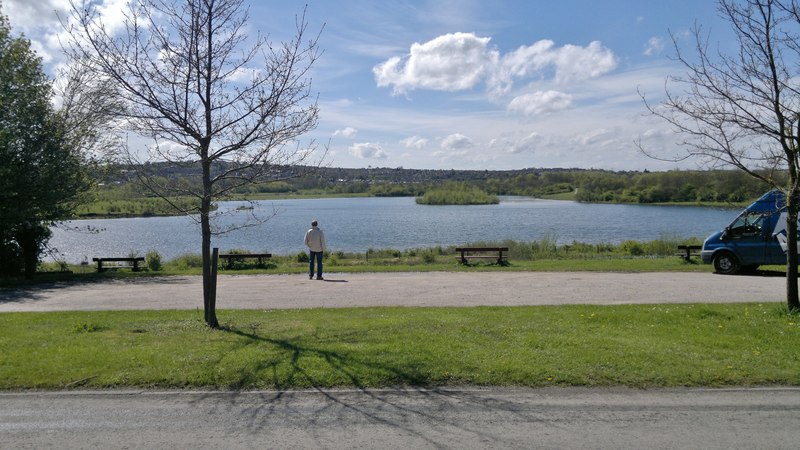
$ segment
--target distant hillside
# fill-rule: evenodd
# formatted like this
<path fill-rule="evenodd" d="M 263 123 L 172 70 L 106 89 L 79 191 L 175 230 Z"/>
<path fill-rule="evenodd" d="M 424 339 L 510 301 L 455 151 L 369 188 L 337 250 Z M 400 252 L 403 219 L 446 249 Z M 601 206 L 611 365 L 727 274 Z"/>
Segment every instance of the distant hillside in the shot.
<path fill-rule="evenodd" d="M 255 194 L 361 194 L 377 196 L 421 196 L 428 190 L 449 183 L 461 183 L 475 187 L 493 195 L 521 195 L 538 197 L 568 194 L 570 198 L 588 202 L 656 203 L 740 203 L 757 198 L 770 187 L 741 172 L 732 170 L 692 171 L 675 170 L 666 172 L 614 171 L 586 169 L 530 168 L 511 170 L 441 170 L 393 168 L 343 168 L 296 166 L 275 166 L 270 169 L 267 178 L 235 190 L 234 194 L 245 196 Z M 151 175 L 179 181 L 182 186 L 199 185 L 200 167 L 194 163 L 180 166 L 162 164 L 150 164 L 142 168 Z M 105 187 L 124 187 L 123 197 L 148 196 L 147 192 L 132 186 L 139 168 L 118 166 L 109 168 L 102 178 Z M 228 166 L 222 162 L 214 167 L 215 172 L 229 170 Z"/>

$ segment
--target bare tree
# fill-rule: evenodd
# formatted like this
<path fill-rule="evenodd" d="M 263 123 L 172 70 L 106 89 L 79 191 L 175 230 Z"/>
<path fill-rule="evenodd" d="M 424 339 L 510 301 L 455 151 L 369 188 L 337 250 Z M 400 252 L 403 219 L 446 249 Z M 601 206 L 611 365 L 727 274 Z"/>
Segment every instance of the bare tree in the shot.
<path fill-rule="evenodd" d="M 196 198 L 199 206 L 196 211 L 202 234 L 203 288 L 205 319 L 209 326 L 217 328 L 215 279 L 212 265 L 211 238 L 216 231 L 213 225 L 213 203 L 238 187 L 267 178 L 273 165 L 297 165 L 309 158 L 315 146 L 313 141 L 303 148 L 296 139 L 316 127 L 318 115 L 317 101 L 310 93 L 310 69 L 319 56 L 318 34 L 307 40 L 305 12 L 295 22 L 296 33 L 292 39 L 275 47 L 262 35 L 250 39 L 245 30 L 249 15 L 241 0 L 139 0 L 130 2 L 121 31 L 110 30 L 102 21 L 92 0 L 71 0 L 72 12 L 68 53 L 103 79 L 112 81 L 124 104 L 118 112 L 128 130 L 154 140 L 146 155 L 140 155 L 136 149 L 128 148 L 126 154 L 131 161 L 199 165 L 202 173 L 199 187 L 183 192 Z M 153 191 L 166 198 L 186 187 L 172 180 L 160 184 L 155 178 L 143 177 Z"/>
<path fill-rule="evenodd" d="M 125 149 L 119 117 L 125 106 L 117 92 L 115 82 L 106 78 L 98 78 L 98 74 L 85 69 L 85 65 L 78 60 L 59 68 L 57 77 L 53 84 L 54 102 L 65 130 L 65 139 L 78 150 L 92 179 L 101 175 L 104 170 L 108 170 L 117 159 L 120 153 Z"/>
<path fill-rule="evenodd" d="M 666 120 L 685 138 L 681 143 L 686 152 L 680 159 L 693 157 L 739 169 L 781 191 L 786 198 L 788 249 L 796 249 L 798 233 L 797 220 L 800 207 L 800 81 L 800 6 L 796 0 L 719 0 L 718 12 L 731 26 L 736 39 L 736 50 L 728 53 L 709 45 L 709 36 L 699 24 L 692 29 L 693 52 L 682 52 L 677 37 L 673 35 L 676 58 L 686 68 L 686 75 L 668 78 L 665 99 L 661 105 L 646 104 L 651 113 Z M 787 272 L 786 295 L 789 309 L 798 309 L 798 253 L 790 250 L 787 254 Z M 645 153 L 651 153 L 640 144 Z"/>

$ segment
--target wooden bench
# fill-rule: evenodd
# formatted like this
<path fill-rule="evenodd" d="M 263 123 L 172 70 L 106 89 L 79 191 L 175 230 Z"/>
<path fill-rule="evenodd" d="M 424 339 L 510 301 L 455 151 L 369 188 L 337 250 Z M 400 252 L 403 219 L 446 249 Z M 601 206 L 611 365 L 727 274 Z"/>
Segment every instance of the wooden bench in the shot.
<path fill-rule="evenodd" d="M 232 269 L 235 262 L 242 262 L 246 259 L 257 259 L 257 263 L 259 266 L 263 265 L 263 260 L 273 257 L 271 253 L 238 254 L 234 253 L 232 254 L 220 254 L 217 256 L 221 259 L 226 260 L 226 264 L 225 264 L 228 269 Z"/>
<path fill-rule="evenodd" d="M 506 247 L 459 247 L 454 250 L 460 253 L 460 262 L 467 265 L 468 259 L 480 259 L 482 258 L 495 259 L 498 264 L 503 264 L 507 257 L 502 253 L 510 250 Z M 496 252 L 498 256 L 482 255 L 475 255 L 470 253 L 486 253 L 489 252 Z"/>
<path fill-rule="evenodd" d="M 145 261 L 145 257 L 115 257 L 113 258 L 92 258 L 93 261 L 97 263 L 97 271 L 102 272 L 109 269 L 122 268 L 132 268 L 133 271 L 139 271 L 139 263 Z M 110 265 L 103 265 L 107 263 L 113 263 Z"/>
<path fill-rule="evenodd" d="M 680 252 L 676 255 L 682 257 L 685 261 L 690 261 L 691 257 L 699 257 L 700 255 L 698 251 L 702 249 L 702 245 L 678 245 L 677 247 Z"/>

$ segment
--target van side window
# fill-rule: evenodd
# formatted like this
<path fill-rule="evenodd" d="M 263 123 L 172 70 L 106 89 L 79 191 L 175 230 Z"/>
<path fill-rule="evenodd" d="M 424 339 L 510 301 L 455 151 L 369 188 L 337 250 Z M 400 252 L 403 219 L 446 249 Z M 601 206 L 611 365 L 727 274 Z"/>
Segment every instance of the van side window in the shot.
<path fill-rule="evenodd" d="M 730 236 L 735 239 L 744 237 L 761 236 L 765 217 L 764 213 L 758 213 L 752 212 L 750 213 L 744 214 L 737 218 L 729 228 Z"/>

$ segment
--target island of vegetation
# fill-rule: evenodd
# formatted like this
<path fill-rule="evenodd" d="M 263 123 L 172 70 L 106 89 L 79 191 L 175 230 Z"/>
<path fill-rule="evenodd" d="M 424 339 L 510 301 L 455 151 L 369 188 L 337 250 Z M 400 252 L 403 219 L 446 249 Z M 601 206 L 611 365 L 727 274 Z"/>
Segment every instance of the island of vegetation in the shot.
<path fill-rule="evenodd" d="M 495 195 L 491 195 L 476 187 L 470 187 L 463 184 L 451 184 L 442 188 L 432 189 L 427 191 L 420 197 L 416 198 L 416 204 L 433 205 L 475 205 L 498 204 L 500 199 Z"/>

